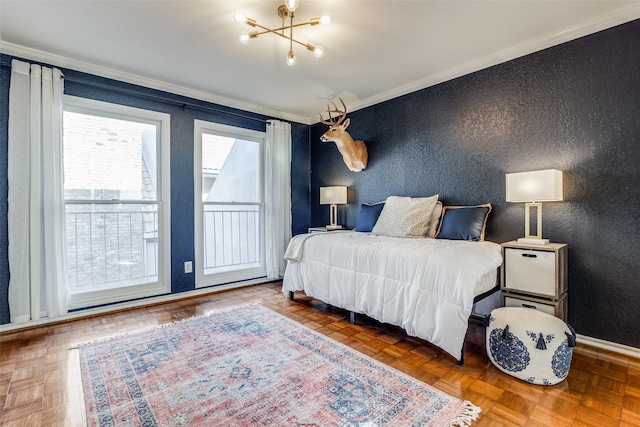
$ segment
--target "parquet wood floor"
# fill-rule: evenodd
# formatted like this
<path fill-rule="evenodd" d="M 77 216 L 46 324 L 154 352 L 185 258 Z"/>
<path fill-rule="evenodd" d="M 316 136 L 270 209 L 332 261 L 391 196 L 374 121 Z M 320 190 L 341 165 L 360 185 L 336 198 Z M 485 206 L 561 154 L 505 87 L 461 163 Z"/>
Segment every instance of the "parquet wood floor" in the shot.
<path fill-rule="evenodd" d="M 347 313 L 297 292 L 295 301 L 288 301 L 281 292 L 281 282 L 274 282 L 156 305 L 30 329 L 4 333 L 0 337 L 0 426 L 83 426 L 86 420 L 77 351 L 74 347 L 83 342 L 135 331 L 150 326 L 171 322 L 225 307 L 249 303 L 259 303 L 328 336 L 452 395 L 468 400 L 481 407 L 482 413 L 474 426 L 482 427 L 489 426 L 640 426 L 640 360 L 578 344 L 574 351 L 572 365 L 568 378 L 558 385 L 545 387 L 528 384 L 500 372 L 488 361 L 484 346 L 484 328 L 479 321 L 471 321 L 465 346 L 465 364 L 460 367 L 453 358 L 425 341 L 407 336 L 401 329 L 360 316 L 356 325 L 349 324 Z"/>

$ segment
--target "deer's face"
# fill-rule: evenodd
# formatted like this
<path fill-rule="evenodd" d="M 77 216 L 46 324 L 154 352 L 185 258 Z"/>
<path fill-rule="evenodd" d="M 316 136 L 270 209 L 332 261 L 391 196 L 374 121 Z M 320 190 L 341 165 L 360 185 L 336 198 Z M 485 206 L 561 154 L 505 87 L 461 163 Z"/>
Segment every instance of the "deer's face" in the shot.
<path fill-rule="evenodd" d="M 332 141 L 334 142 L 342 140 L 342 139 L 346 132 L 345 131 L 350 122 L 350 119 L 346 119 L 342 124 L 332 125 L 329 128 L 320 138 L 322 142 L 327 142 Z"/>

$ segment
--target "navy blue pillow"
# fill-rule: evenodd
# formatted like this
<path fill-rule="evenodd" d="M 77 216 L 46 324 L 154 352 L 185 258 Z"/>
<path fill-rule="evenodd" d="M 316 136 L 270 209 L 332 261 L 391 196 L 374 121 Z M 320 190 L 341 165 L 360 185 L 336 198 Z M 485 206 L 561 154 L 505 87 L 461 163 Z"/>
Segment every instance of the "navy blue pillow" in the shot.
<path fill-rule="evenodd" d="M 483 241 L 487 217 L 491 210 L 491 204 L 484 204 L 476 206 L 449 206 L 443 208 L 442 218 L 440 227 L 436 236 L 437 239 Z"/>
<path fill-rule="evenodd" d="M 363 203 L 361 207 L 355 230 L 359 232 L 371 232 L 376 223 L 379 216 L 384 206 L 384 202 L 375 204 L 371 204 Z"/>

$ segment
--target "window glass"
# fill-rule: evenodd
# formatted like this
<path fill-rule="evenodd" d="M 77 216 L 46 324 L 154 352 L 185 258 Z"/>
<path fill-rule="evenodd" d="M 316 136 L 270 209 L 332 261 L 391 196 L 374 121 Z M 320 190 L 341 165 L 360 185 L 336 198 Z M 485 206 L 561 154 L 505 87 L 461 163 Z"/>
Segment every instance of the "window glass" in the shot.
<path fill-rule="evenodd" d="M 65 198 L 73 200 L 156 200 L 156 179 L 155 175 L 156 153 L 157 125 L 69 111 L 64 112 L 64 158 Z"/>
<path fill-rule="evenodd" d="M 200 179 L 195 180 L 195 194 L 202 194 L 195 207 L 196 259 L 196 286 L 199 287 L 265 276 L 264 257 L 264 218 L 262 168 L 262 152 L 264 133 L 200 121 L 195 121 L 195 169 L 201 172 Z"/>
<path fill-rule="evenodd" d="M 169 207 L 168 186 L 168 134 L 169 118 L 166 114 L 66 96 L 63 121 L 63 145 L 67 282 L 72 308 L 119 301 L 170 291 L 168 270 L 159 267 L 164 264 L 169 265 L 167 212 Z"/>

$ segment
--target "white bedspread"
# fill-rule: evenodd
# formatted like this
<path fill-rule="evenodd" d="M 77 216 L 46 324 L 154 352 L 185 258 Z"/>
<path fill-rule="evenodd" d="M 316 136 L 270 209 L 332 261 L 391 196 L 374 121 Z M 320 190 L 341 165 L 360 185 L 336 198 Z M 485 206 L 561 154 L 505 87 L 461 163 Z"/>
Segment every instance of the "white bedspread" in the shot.
<path fill-rule="evenodd" d="M 495 283 L 496 271 L 502 262 L 500 246 L 492 242 L 473 242 L 432 239 L 394 238 L 355 232 L 302 234 L 293 238 L 285 255 L 288 261 L 283 283 L 283 292 L 302 290 L 308 295 L 340 308 L 365 314 L 382 322 L 401 326 L 410 335 L 422 338 L 438 346 L 459 360 L 462 354 L 462 349 L 474 296 L 486 291 L 481 285 L 489 283 L 489 288 Z M 487 275 L 492 275 L 493 280 L 486 281 Z"/>

